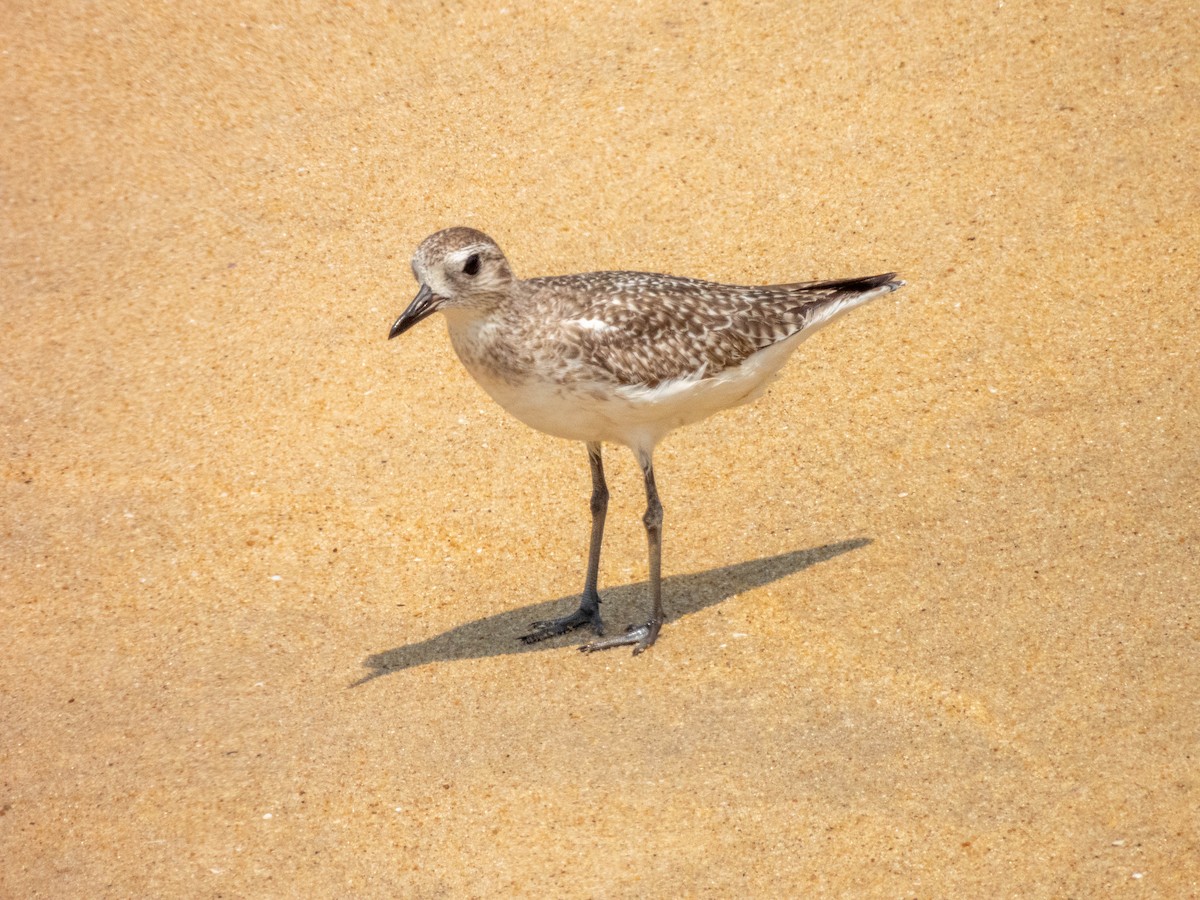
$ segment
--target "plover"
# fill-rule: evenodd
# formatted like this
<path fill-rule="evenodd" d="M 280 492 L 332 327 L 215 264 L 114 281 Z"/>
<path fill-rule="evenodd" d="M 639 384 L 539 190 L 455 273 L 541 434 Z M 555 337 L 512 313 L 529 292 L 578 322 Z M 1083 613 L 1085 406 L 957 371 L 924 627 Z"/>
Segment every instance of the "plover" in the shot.
<path fill-rule="evenodd" d="M 603 638 L 580 646 L 584 652 L 631 645 L 636 655 L 654 644 L 664 620 L 661 592 L 661 541 L 663 514 L 654 479 L 653 454 L 656 445 L 672 430 L 758 398 L 801 341 L 847 311 L 905 285 L 892 273 L 852 279 L 759 286 L 741 286 L 624 270 L 518 280 L 497 243 L 478 230 L 456 226 L 429 236 L 418 246 L 411 264 L 420 291 L 392 326 L 388 338 L 395 338 L 438 310 L 446 317 L 452 346 L 468 371 L 492 398 L 522 422 L 548 434 L 585 443 L 592 476 L 592 527 L 584 589 L 578 610 L 557 619 L 535 622 L 521 639 L 529 644 L 587 626 Z M 600 449 L 605 442 L 629 446 L 643 471 L 647 505 L 643 520 L 648 540 L 651 613 L 648 621 L 605 639 L 597 583 L 608 496 Z"/>

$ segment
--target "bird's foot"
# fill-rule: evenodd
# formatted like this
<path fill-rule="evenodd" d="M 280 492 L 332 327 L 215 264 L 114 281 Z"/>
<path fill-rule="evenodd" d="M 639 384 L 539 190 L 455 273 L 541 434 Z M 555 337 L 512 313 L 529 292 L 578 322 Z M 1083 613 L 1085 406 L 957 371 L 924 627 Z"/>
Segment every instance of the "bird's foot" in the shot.
<path fill-rule="evenodd" d="M 623 646 L 633 646 L 633 655 L 638 655 L 653 645 L 659 633 L 662 622 L 653 620 L 641 625 L 630 625 L 623 634 L 601 640 L 591 642 L 580 647 L 580 651 L 588 653 Z"/>
<path fill-rule="evenodd" d="M 532 644 L 576 630 L 589 625 L 597 635 L 604 635 L 604 629 L 599 610 L 599 600 L 593 605 L 582 605 L 573 613 L 556 619 L 532 622 L 530 627 L 534 630 L 520 638 L 523 643 Z"/>

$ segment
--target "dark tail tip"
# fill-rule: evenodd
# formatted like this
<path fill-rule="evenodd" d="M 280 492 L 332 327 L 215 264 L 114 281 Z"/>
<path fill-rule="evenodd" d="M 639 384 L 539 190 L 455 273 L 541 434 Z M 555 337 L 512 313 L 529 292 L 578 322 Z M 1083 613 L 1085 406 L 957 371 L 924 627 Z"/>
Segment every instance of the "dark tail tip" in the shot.
<path fill-rule="evenodd" d="M 891 272 L 883 274 L 847 280 L 839 284 L 840 289 L 851 291 L 865 291 L 888 285 L 897 280 L 897 272 Z"/>
<path fill-rule="evenodd" d="M 863 293 L 881 287 L 888 286 L 894 291 L 906 283 L 898 279 L 896 271 L 884 274 L 814 283 L 804 286 L 810 290 L 843 292 L 848 293 Z"/>

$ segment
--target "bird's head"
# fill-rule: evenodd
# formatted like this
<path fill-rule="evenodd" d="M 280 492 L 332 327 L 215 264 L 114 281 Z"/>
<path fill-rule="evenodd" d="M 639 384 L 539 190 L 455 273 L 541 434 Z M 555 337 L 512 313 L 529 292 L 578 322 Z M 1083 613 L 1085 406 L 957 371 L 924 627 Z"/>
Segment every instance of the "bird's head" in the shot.
<path fill-rule="evenodd" d="M 488 310 L 503 298 L 514 279 L 509 264 L 496 242 L 482 232 L 466 227 L 455 227 L 432 234 L 419 245 L 412 260 L 412 270 L 420 287 L 417 295 L 391 327 L 389 338 L 398 336 L 428 316 L 440 310 Z"/>

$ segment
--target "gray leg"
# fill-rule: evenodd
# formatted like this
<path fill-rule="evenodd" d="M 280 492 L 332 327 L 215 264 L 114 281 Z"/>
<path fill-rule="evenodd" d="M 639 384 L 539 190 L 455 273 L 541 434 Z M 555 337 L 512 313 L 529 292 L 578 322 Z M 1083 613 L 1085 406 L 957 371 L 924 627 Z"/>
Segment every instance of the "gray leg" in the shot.
<path fill-rule="evenodd" d="M 654 644 L 664 620 L 661 592 L 661 545 L 663 510 L 656 488 L 650 454 L 639 454 L 639 462 L 643 470 L 647 500 L 647 507 L 643 519 L 647 534 L 649 557 L 649 569 L 652 612 L 650 620 L 643 625 L 629 626 L 624 634 L 586 644 L 579 649 L 584 652 L 588 652 L 632 645 L 634 655 L 639 654 Z"/>
<path fill-rule="evenodd" d="M 590 505 L 592 516 L 592 527 L 586 578 L 580 606 L 575 612 L 557 619 L 534 622 L 531 626 L 534 630 L 520 639 L 526 643 L 533 643 L 566 633 L 587 625 L 591 626 L 597 635 L 603 635 L 604 631 L 599 609 L 601 601 L 597 588 L 600 553 L 609 495 L 603 471 L 600 443 L 587 443 L 587 449 L 592 478 L 592 493 Z"/>

